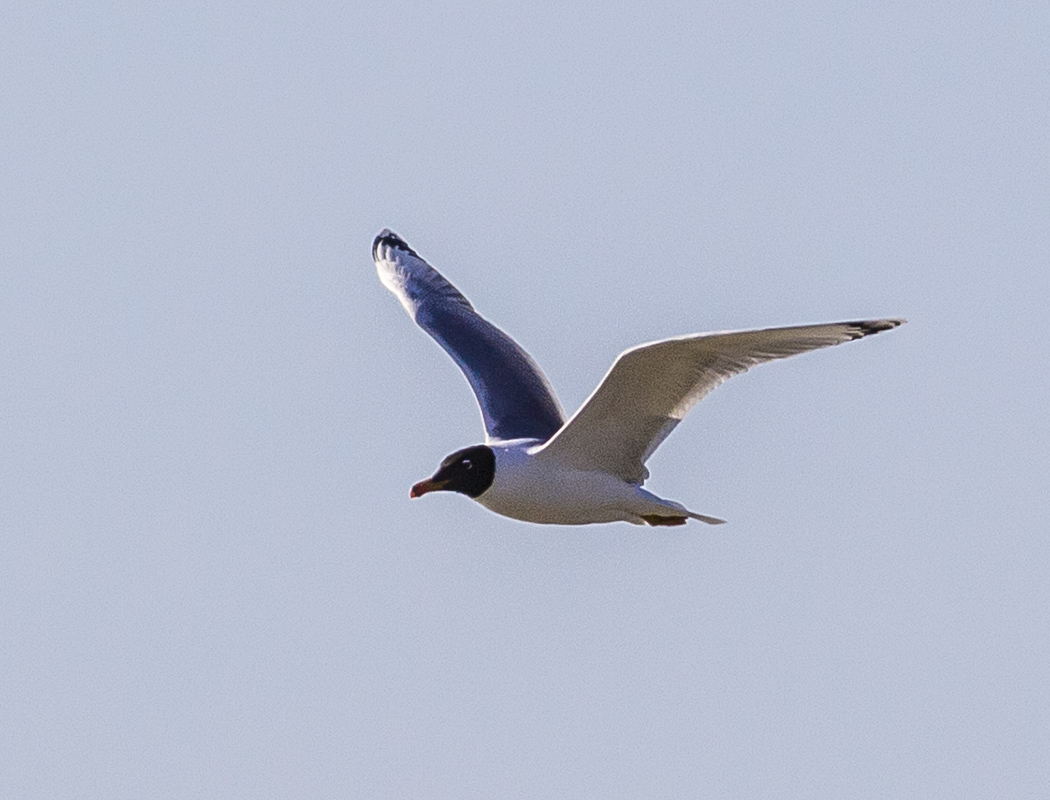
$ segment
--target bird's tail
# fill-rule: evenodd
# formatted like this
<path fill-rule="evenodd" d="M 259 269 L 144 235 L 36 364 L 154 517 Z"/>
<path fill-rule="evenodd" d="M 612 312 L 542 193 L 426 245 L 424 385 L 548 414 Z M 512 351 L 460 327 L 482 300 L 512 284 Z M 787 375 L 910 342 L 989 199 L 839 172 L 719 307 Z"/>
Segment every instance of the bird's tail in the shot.
<path fill-rule="evenodd" d="M 692 518 L 711 525 L 716 525 L 725 524 L 726 520 L 710 516 L 699 514 L 689 511 L 685 512 Z"/>
<path fill-rule="evenodd" d="M 711 525 L 723 524 L 726 520 L 698 514 L 682 509 L 682 511 L 670 514 L 666 513 L 652 514 L 643 514 L 638 518 L 651 526 L 678 526 L 685 525 L 688 518 L 693 518 Z"/>
<path fill-rule="evenodd" d="M 659 497 L 637 486 L 635 492 L 649 502 L 649 514 L 639 514 L 640 518 L 650 525 L 684 525 L 688 517 L 712 525 L 724 524 L 726 520 L 693 512 L 677 502 Z"/>

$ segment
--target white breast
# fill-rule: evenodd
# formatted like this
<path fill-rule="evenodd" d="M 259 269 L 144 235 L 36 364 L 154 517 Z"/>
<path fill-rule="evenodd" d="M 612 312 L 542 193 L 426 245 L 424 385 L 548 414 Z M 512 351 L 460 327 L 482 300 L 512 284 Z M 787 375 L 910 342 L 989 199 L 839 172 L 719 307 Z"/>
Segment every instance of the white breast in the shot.
<path fill-rule="evenodd" d="M 496 456 L 495 477 L 492 486 L 476 499 L 480 504 L 499 514 L 529 522 L 567 525 L 624 521 L 641 524 L 640 514 L 666 512 L 666 502 L 637 487 L 606 473 L 563 468 L 547 459 L 535 460 L 531 455 L 541 444 L 530 440 L 520 440 L 515 442 L 490 445 Z"/>

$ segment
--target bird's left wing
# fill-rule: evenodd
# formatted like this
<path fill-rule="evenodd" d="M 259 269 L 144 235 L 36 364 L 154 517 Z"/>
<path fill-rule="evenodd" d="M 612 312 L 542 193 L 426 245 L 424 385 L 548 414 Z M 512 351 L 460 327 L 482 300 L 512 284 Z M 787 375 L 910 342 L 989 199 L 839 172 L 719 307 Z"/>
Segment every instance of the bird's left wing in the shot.
<path fill-rule="evenodd" d="M 563 424 L 564 416 L 552 388 L 537 364 L 513 339 L 479 315 L 465 297 L 392 231 L 384 228 L 373 242 L 373 256 L 380 280 L 399 300 L 418 325 L 434 338 L 461 368 L 472 388 L 480 406 L 487 435 L 490 440 L 505 440 L 521 438 L 549 439 Z"/>
<path fill-rule="evenodd" d="M 638 485 L 648 476 L 643 464 L 692 407 L 722 382 L 760 363 L 846 342 L 899 326 L 905 320 L 887 319 L 719 333 L 704 333 L 665 340 L 633 347 L 619 356 L 597 389 L 557 434 L 536 454 L 579 469 L 606 471 Z"/>

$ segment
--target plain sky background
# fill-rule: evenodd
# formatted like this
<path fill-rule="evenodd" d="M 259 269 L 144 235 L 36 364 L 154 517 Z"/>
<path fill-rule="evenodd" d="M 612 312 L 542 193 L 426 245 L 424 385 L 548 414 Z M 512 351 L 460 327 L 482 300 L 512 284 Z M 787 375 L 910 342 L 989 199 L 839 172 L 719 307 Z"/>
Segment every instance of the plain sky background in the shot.
<path fill-rule="evenodd" d="M 0 12 L 0 790 L 4 798 L 563 797 L 1047 797 L 1050 792 L 1050 6 L 1044 2 L 469 4 L 14 2 Z M 570 412 L 587 396 L 620 350 L 643 341 L 696 331 L 887 316 L 909 317 L 907 327 L 861 342 L 762 367 L 725 385 L 699 405 L 651 461 L 651 489 L 730 523 L 663 531 L 620 524 L 573 529 L 514 523 L 453 494 L 408 501 L 408 489 L 450 451 L 481 439 L 480 419 L 465 379 L 377 282 L 369 251 L 373 236 L 389 225 L 538 358 Z"/>

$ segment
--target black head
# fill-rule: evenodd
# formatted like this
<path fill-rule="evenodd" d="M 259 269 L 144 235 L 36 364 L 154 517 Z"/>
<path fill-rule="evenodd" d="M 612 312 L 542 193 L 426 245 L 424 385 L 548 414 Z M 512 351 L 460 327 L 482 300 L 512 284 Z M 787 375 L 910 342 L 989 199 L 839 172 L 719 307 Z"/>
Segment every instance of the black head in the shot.
<path fill-rule="evenodd" d="M 416 498 L 433 491 L 455 491 L 475 499 L 486 491 L 493 482 L 495 470 L 495 456 L 493 450 L 484 444 L 461 449 L 445 458 L 437 471 L 432 477 L 413 486 L 409 497 Z"/>

